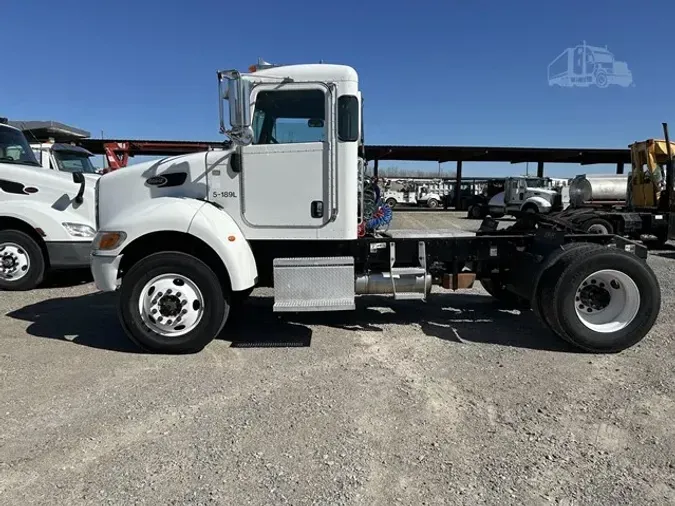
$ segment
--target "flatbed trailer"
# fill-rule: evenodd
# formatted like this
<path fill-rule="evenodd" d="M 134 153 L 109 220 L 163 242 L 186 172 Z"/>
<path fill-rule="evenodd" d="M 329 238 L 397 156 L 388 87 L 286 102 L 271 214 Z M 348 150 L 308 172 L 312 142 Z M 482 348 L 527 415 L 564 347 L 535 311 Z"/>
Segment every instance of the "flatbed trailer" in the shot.
<path fill-rule="evenodd" d="M 641 341 L 655 323 L 661 304 L 660 286 L 646 259 L 644 246 L 610 234 L 578 234 L 556 231 L 554 224 L 522 218 L 501 231 L 496 221 L 486 217 L 477 233 L 450 231 L 388 231 L 392 215 L 373 179 L 367 179 L 363 154 L 362 103 L 356 70 L 342 65 L 263 66 L 244 75 L 235 70 L 219 71 L 219 96 L 229 102 L 231 130 L 225 130 L 221 101 L 221 130 L 231 138 L 219 149 L 137 164 L 102 176 L 95 185 L 97 234 L 92 246 L 92 274 L 99 290 L 119 293 L 119 321 L 131 340 L 150 352 L 183 353 L 199 351 L 226 329 L 227 316 L 258 287 L 273 287 L 275 313 L 355 310 L 358 295 L 379 295 L 421 304 L 442 290 L 471 289 L 476 281 L 503 304 L 533 311 L 548 328 L 562 338 L 589 352 L 618 352 Z M 286 139 L 279 119 L 293 118 L 296 130 Z M 277 206 L 275 196 L 285 187 L 294 197 Z M 260 121 L 253 133 L 251 113 Z M 298 136 L 316 140 L 294 142 Z"/>

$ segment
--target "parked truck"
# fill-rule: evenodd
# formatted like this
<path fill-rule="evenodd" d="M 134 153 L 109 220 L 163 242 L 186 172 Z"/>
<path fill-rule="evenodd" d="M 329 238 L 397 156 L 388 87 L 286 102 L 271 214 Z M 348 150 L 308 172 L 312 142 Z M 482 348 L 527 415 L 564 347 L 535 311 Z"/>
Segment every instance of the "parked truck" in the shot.
<path fill-rule="evenodd" d="M 550 178 L 526 177 L 509 177 L 504 179 L 504 191 L 496 194 L 490 199 L 487 206 L 489 215 L 496 218 L 508 215 L 518 216 L 523 213 L 540 214 L 546 214 L 563 210 L 565 206 L 562 187 Z"/>
<path fill-rule="evenodd" d="M 89 137 L 89 132 L 61 123 L 52 121 L 8 121 L 9 125 L 21 130 L 28 141 L 40 166 L 45 169 L 70 173 L 80 172 L 93 183 L 98 176 L 102 174 L 103 170 L 95 167 L 92 161 L 94 154 L 76 144 L 76 142 Z"/>
<path fill-rule="evenodd" d="M 92 245 L 91 268 L 98 290 L 118 293 L 120 323 L 130 338 L 142 347 L 155 352 L 183 353 L 200 351 L 225 328 L 231 310 L 243 302 L 255 287 L 273 287 L 274 312 L 354 311 L 358 295 L 381 295 L 420 304 L 433 295 L 432 288 L 450 290 L 472 287 L 476 279 L 500 302 L 532 309 L 553 333 L 590 352 L 617 352 L 638 343 L 649 331 L 659 314 L 661 297 L 658 281 L 645 260 L 647 253 L 645 246 L 612 235 L 556 233 L 543 226 L 536 231 L 515 227 L 498 231 L 487 218 L 478 233 L 421 233 L 413 236 L 386 230 L 392 215 L 365 175 L 362 98 L 357 71 L 348 66 L 327 64 L 273 65 L 254 65 L 246 74 L 235 69 L 218 72 L 221 129 L 229 138 L 220 149 L 137 164 L 102 176 L 96 183 L 96 219 L 98 231 Z M 286 187 L 294 197 L 277 206 L 277 194 Z M 289 123 L 293 125 L 295 137 L 280 135 Z M 229 129 L 224 122 L 225 101 L 229 109 Z"/>
<path fill-rule="evenodd" d="M 77 171 L 71 173 L 44 169 L 37 160 L 23 133 L 18 129 L 9 125 L 6 119 L 0 117 L 0 290 L 30 290 L 39 285 L 47 272 L 51 270 L 89 267 L 90 244 L 95 233 L 94 212 L 94 182 L 88 184 L 83 174 Z"/>
<path fill-rule="evenodd" d="M 664 122 L 663 127 L 666 140 L 652 139 L 634 143 L 629 146 L 631 155 L 631 172 L 627 176 L 619 175 L 599 177 L 579 175 L 570 186 L 571 203 L 568 208 L 551 216 L 556 222 L 559 228 L 586 233 L 617 234 L 636 240 L 642 240 L 656 247 L 662 247 L 666 241 L 674 238 L 672 227 L 674 217 L 675 201 L 672 164 L 672 155 L 675 151 L 675 144 L 669 141 L 667 126 Z"/>

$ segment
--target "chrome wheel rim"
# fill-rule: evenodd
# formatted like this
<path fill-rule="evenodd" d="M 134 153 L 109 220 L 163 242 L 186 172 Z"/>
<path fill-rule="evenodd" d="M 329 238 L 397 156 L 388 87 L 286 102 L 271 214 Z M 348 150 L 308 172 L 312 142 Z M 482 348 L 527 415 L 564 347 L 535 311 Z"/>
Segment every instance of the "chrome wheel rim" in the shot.
<path fill-rule="evenodd" d="M 599 234 L 608 234 L 609 232 L 606 226 L 599 224 L 593 224 L 588 228 L 588 232 L 590 233 Z"/>
<path fill-rule="evenodd" d="M 196 283 L 182 274 L 168 273 L 157 276 L 144 285 L 138 302 L 140 315 L 144 323 L 153 331 L 165 337 L 179 337 L 191 331 L 201 322 L 204 312 L 204 298 Z"/>
<path fill-rule="evenodd" d="M 607 333 L 616 332 L 625 328 L 632 323 L 639 311 L 641 298 L 639 289 L 631 277 L 623 272 L 611 269 L 598 271 L 586 277 L 578 286 L 575 297 L 575 307 L 576 313 L 583 325 L 589 329 L 601 333 Z"/>
<path fill-rule="evenodd" d="M 7 281 L 18 281 L 27 275 L 30 269 L 30 259 L 26 250 L 22 247 L 15 243 L 8 242 L 0 244 L 0 279 Z"/>

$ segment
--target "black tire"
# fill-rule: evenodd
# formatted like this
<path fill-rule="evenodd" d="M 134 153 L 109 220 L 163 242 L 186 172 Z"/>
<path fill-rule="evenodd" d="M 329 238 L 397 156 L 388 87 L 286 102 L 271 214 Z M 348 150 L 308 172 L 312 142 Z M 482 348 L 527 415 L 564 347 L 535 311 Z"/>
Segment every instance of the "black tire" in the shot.
<path fill-rule="evenodd" d="M 552 317 L 553 307 L 552 302 L 557 281 L 569 264 L 590 251 L 604 247 L 593 243 L 578 242 L 565 244 L 561 249 L 555 252 L 552 257 L 548 259 L 549 265 L 542 274 L 535 289 L 534 301 L 532 305 L 533 312 L 549 329 L 565 340 L 562 329 L 557 325 L 556 320 Z"/>
<path fill-rule="evenodd" d="M 438 207 L 439 203 L 440 202 L 436 199 L 432 198 L 427 200 L 427 207 L 434 209 Z"/>
<path fill-rule="evenodd" d="M 388 198 L 385 203 L 391 208 L 395 208 L 397 204 L 397 200 L 393 198 Z"/>
<path fill-rule="evenodd" d="M 596 217 L 597 218 L 592 218 L 584 222 L 583 228 L 586 233 L 609 234 L 609 235 L 614 234 L 614 228 L 612 224 L 607 220 L 602 218 Z"/>
<path fill-rule="evenodd" d="M 571 255 L 556 283 L 550 303 L 549 317 L 560 336 L 579 348 L 592 353 L 617 353 L 633 346 L 643 339 L 653 326 L 659 313 L 661 304 L 661 295 L 658 280 L 646 262 L 636 256 L 625 251 L 613 248 L 600 248 L 589 250 L 577 250 L 575 255 Z M 586 277 L 602 269 L 611 269 L 627 274 L 637 287 L 640 295 L 640 301 L 635 317 L 626 327 L 613 332 L 601 333 L 590 329 L 582 323 L 575 309 L 577 288 Z"/>
<path fill-rule="evenodd" d="M 525 204 L 520 211 L 524 213 L 539 214 L 539 208 L 534 204 L 528 203 L 530 204 Z"/>
<path fill-rule="evenodd" d="M 46 267 L 46 260 L 43 251 L 37 242 L 27 234 L 21 231 L 15 230 L 4 230 L 0 232 L 0 248 L 4 244 L 13 244 L 19 247 L 21 253 L 25 253 L 28 259 L 27 273 L 22 277 L 15 281 L 10 279 L 0 278 L 0 290 L 11 291 L 24 291 L 36 288 L 43 280 Z M 3 251 L 0 251 L 0 266 L 2 265 L 3 257 Z"/>
<path fill-rule="evenodd" d="M 140 260 L 124 275 L 120 289 L 119 306 L 119 314 L 122 325 L 129 338 L 140 347 L 147 351 L 171 354 L 186 353 L 194 353 L 200 351 L 216 337 L 225 325 L 230 309 L 229 301 L 217 276 L 207 265 L 197 258 L 181 252 L 163 252 L 150 255 Z M 167 337 L 150 329 L 143 321 L 139 309 L 139 300 L 143 287 L 156 276 L 165 273 L 175 273 L 186 277 L 196 284 L 203 296 L 204 308 L 201 319 L 195 328 L 183 335 L 174 337 Z"/>
<path fill-rule="evenodd" d="M 484 211 L 483 207 L 479 205 L 473 205 L 469 208 L 468 212 L 469 218 L 474 219 L 479 219 L 483 218 L 485 214 Z"/>
<path fill-rule="evenodd" d="M 493 278 L 485 278 L 480 280 L 480 282 L 483 287 L 489 294 L 503 305 L 509 307 L 524 309 L 529 309 L 530 305 L 529 301 L 507 290 L 505 286 L 497 279 Z"/>

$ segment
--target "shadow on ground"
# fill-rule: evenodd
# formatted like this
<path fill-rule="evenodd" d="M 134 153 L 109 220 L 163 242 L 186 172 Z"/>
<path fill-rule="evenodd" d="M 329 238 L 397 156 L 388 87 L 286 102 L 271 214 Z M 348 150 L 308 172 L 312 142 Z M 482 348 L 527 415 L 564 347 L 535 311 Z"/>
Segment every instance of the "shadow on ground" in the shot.
<path fill-rule="evenodd" d="M 649 253 L 651 255 L 669 259 L 675 259 L 675 246 L 667 244 L 658 249 L 650 250 Z"/>
<path fill-rule="evenodd" d="M 386 332 L 385 325 L 416 326 L 426 335 L 447 341 L 458 343 L 472 342 L 514 347 L 555 351 L 574 352 L 573 348 L 553 334 L 528 311 L 524 312 L 502 308 L 489 297 L 478 294 L 434 295 L 427 303 L 399 301 L 385 298 L 363 297 L 357 300 L 357 309 L 351 312 L 293 313 L 276 314 L 272 312 L 272 297 L 252 297 L 241 307 L 231 312 L 231 317 L 219 338 L 231 342 L 231 347 L 305 347 L 311 344 L 312 326 L 326 326 L 351 331 Z M 116 294 L 98 292 L 81 296 L 50 299 L 7 313 L 8 317 L 30 322 L 27 331 L 31 336 L 69 341 L 80 345 L 122 352 L 142 353 L 124 334 L 117 319 Z"/>
<path fill-rule="evenodd" d="M 62 288 L 85 284 L 92 282 L 93 278 L 90 269 L 87 268 L 83 269 L 73 269 L 49 272 L 45 277 L 39 288 Z"/>

